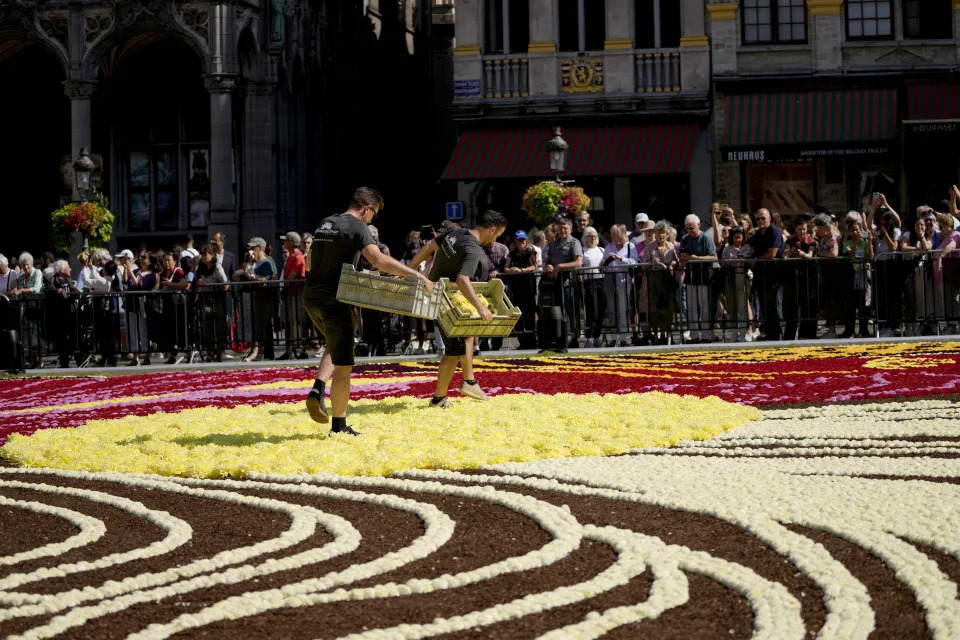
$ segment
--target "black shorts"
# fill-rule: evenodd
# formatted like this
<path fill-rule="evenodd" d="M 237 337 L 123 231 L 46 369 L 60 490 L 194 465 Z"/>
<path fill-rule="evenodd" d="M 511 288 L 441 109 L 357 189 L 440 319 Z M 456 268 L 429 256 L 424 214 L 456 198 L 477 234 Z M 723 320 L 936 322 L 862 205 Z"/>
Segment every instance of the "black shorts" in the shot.
<path fill-rule="evenodd" d="M 447 336 L 443 331 L 438 321 L 435 325 L 435 330 L 441 337 L 444 347 L 444 356 L 452 356 L 461 357 L 466 355 L 466 338 L 452 338 Z"/>
<path fill-rule="evenodd" d="M 319 334 L 323 335 L 326 344 L 325 350 L 330 353 L 332 361 L 335 366 L 351 366 L 355 363 L 354 340 L 354 328 L 352 306 L 336 302 L 319 302 L 304 297 L 303 302 L 304 309 L 316 328 Z"/>

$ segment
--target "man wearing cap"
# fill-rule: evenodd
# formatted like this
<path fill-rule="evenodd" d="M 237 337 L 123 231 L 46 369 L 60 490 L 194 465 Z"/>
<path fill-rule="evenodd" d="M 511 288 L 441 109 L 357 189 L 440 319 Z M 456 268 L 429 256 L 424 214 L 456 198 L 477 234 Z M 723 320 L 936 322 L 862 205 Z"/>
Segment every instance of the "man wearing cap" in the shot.
<path fill-rule="evenodd" d="M 432 291 L 434 285 L 422 274 L 383 254 L 379 249 L 367 226 L 383 207 L 383 199 L 377 191 L 361 186 L 354 193 L 347 211 L 324 219 L 313 234 L 314 240 L 311 250 L 311 263 L 303 293 L 303 304 L 319 334 L 324 336 L 326 344 L 313 387 L 307 397 L 306 404 L 311 418 L 318 423 L 328 423 L 330 416 L 324 403 L 326 381 L 332 377 L 331 410 L 333 418 L 332 433 L 358 434 L 346 424 L 346 415 L 350 394 L 350 377 L 354 362 L 354 332 L 352 307 L 336 300 L 341 270 L 344 263 L 356 264 L 361 253 L 377 270 L 400 276 L 415 276 L 424 280 L 427 291 Z"/>
<path fill-rule="evenodd" d="M 289 254 L 283 268 L 281 296 L 287 348 L 277 359 L 282 360 L 292 359 L 296 357 L 303 359 L 307 358 L 305 350 L 300 352 L 299 356 L 295 353 L 296 345 L 300 338 L 299 311 L 299 300 L 302 294 L 303 288 L 300 282 L 306 275 L 304 256 L 300 250 L 301 238 L 299 233 L 291 231 L 279 237 Z"/>
<path fill-rule="evenodd" d="M 650 223 L 649 229 L 653 229 L 654 225 L 647 214 L 642 212 L 635 215 L 635 230 L 629 233 L 628 240 L 636 245 L 646 240 L 645 232 L 648 228 L 647 223 Z"/>
<path fill-rule="evenodd" d="M 527 233 L 519 229 L 514 235 L 513 247 L 509 253 L 505 272 L 512 275 L 505 279 L 509 289 L 509 295 L 522 313 L 519 326 L 516 332 L 521 349 L 535 349 L 537 345 L 536 324 L 536 301 L 535 272 L 537 268 L 537 261 L 535 249 L 530 245 Z"/>

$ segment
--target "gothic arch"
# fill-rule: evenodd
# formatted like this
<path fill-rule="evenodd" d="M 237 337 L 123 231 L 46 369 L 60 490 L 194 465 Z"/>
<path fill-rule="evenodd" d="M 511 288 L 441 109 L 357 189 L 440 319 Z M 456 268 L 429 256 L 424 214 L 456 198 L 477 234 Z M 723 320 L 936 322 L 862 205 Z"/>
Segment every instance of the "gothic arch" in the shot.
<path fill-rule="evenodd" d="M 46 19 L 37 14 L 35 8 L 27 8 L 11 3 L 0 3 L 0 56 L 0 63 L 27 47 L 37 46 L 52 54 L 60 67 L 64 79 L 69 77 L 70 66 L 66 43 L 66 19 Z"/>
<path fill-rule="evenodd" d="M 81 68 L 81 80 L 96 80 L 103 64 L 105 75 L 117 67 L 123 58 L 144 47 L 165 38 L 173 38 L 183 43 L 197 55 L 201 62 L 204 74 L 209 72 L 209 50 L 207 42 L 206 23 L 202 10 L 186 9 L 169 0 L 133 0 L 117 4 L 109 16 L 107 29 L 98 34 L 92 34 L 93 40 L 88 42 Z"/>

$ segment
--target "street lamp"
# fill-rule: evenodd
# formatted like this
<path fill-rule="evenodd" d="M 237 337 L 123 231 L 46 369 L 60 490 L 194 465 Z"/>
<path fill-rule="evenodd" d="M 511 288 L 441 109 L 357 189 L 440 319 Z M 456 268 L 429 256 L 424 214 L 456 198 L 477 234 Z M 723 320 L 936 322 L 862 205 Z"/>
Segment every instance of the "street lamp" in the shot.
<path fill-rule="evenodd" d="M 547 144 L 547 148 L 550 168 L 554 174 L 558 183 L 562 182 L 561 175 L 565 170 L 567 156 L 568 144 L 561 135 L 561 131 L 560 127 L 554 127 L 552 133 L 553 136 Z"/>
<path fill-rule="evenodd" d="M 73 164 L 75 175 L 77 194 L 77 199 L 83 201 L 85 193 L 89 190 L 91 178 L 95 165 L 90 156 L 89 148 L 86 146 L 81 146 L 77 160 Z"/>

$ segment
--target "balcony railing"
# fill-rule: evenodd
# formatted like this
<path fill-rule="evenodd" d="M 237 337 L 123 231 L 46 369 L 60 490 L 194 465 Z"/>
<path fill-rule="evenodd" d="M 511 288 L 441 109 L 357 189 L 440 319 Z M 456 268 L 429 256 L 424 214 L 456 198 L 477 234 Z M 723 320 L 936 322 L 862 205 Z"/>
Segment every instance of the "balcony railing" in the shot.
<path fill-rule="evenodd" d="M 677 92 L 681 90 L 680 71 L 680 55 L 679 50 L 661 50 L 654 51 L 645 51 L 636 53 L 636 66 L 637 92 Z"/>
<path fill-rule="evenodd" d="M 529 68 L 528 59 L 509 56 L 484 57 L 484 94 L 487 99 L 524 98 L 529 95 Z"/>

